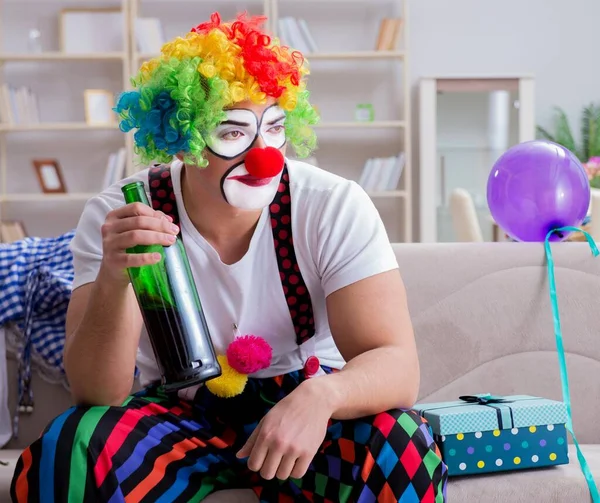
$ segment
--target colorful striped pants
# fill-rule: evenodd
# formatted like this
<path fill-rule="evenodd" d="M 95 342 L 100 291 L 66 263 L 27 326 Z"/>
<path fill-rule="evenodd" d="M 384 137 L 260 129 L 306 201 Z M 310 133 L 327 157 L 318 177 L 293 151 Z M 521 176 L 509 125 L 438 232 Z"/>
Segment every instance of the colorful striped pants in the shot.
<path fill-rule="evenodd" d="M 158 387 L 151 387 L 131 397 L 121 407 L 73 407 L 51 422 L 39 439 L 24 451 L 17 465 L 11 487 L 12 500 L 19 503 L 106 502 L 199 502 L 212 492 L 227 488 L 252 488 L 262 502 L 278 502 L 437 503 L 446 501 L 447 471 L 427 426 L 415 412 L 394 410 L 371 417 L 350 421 L 330 421 L 325 440 L 303 479 L 265 480 L 247 468 L 245 460 L 236 459 L 235 454 L 243 445 L 259 421 L 275 403 L 293 390 L 303 378 L 299 371 L 270 379 L 250 379 L 243 395 L 230 399 L 219 399 L 201 387 L 193 403 L 164 395 Z"/>

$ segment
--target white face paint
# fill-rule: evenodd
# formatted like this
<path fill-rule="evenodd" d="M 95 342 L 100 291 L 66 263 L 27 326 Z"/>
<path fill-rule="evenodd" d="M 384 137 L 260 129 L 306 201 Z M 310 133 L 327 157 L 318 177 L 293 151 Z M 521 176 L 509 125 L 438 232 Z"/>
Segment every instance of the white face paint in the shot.
<path fill-rule="evenodd" d="M 207 144 L 212 153 L 224 159 L 234 159 L 247 151 L 260 135 L 266 145 L 279 149 L 286 143 L 285 130 L 285 112 L 279 107 L 275 105 L 268 108 L 260 119 L 251 110 L 241 109 L 234 109 L 225 111 L 226 117 L 207 138 Z"/>
<path fill-rule="evenodd" d="M 279 106 L 272 106 L 265 111 L 262 118 L 260 126 L 260 135 L 267 146 L 279 149 L 283 147 L 286 141 L 285 128 L 285 113 Z"/>
<path fill-rule="evenodd" d="M 286 144 L 285 123 L 285 112 L 278 105 L 273 105 L 265 110 L 261 118 L 257 117 L 253 111 L 245 109 L 234 109 L 225 111 L 226 117 L 207 138 L 207 145 L 212 154 L 227 160 L 232 160 L 241 156 L 251 149 L 259 135 L 266 146 L 280 149 Z M 273 200 L 277 192 L 279 185 L 281 173 L 271 178 L 258 178 L 250 175 L 242 161 L 222 177 L 221 185 L 222 193 L 227 202 L 233 206 L 247 210 L 257 210 L 268 206 Z"/>
<path fill-rule="evenodd" d="M 228 203 L 238 208 L 248 210 L 257 210 L 262 209 L 269 205 L 273 200 L 277 192 L 279 186 L 281 173 L 272 178 L 257 178 L 250 175 L 247 170 L 243 162 L 227 173 L 222 182 L 222 191 L 225 198 Z"/>
<path fill-rule="evenodd" d="M 216 155 L 225 159 L 232 159 L 242 154 L 249 149 L 256 138 L 258 130 L 258 120 L 255 114 L 251 110 L 235 109 L 226 112 L 226 119 L 214 129 L 207 139 L 207 144 L 210 150 Z"/>

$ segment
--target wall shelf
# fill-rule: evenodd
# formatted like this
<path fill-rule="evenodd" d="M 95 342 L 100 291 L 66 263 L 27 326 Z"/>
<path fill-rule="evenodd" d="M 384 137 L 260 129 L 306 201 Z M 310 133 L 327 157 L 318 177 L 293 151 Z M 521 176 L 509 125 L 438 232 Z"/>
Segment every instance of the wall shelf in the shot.
<path fill-rule="evenodd" d="M 44 52 L 40 53 L 34 53 L 30 54 L 26 53 L 0 53 L 0 62 L 36 62 L 51 61 L 56 62 L 65 61 L 63 62 L 80 61 L 84 62 L 93 61 L 122 61 L 126 59 L 126 54 L 121 52 L 109 53 L 88 53 L 74 54 L 59 52 Z"/>
<path fill-rule="evenodd" d="M 74 122 L 60 122 L 56 123 L 44 123 L 19 125 L 19 124 L 9 126 L 5 124 L 0 124 L 0 132 L 11 133 L 44 132 L 57 131 L 100 131 L 104 130 L 111 131 L 120 131 L 117 126 L 117 124 L 109 125 L 97 125 Z"/>
<path fill-rule="evenodd" d="M 375 51 L 332 52 L 321 52 L 307 53 L 304 55 L 308 61 L 331 60 L 346 60 L 351 59 L 368 60 L 391 59 L 404 59 L 405 55 L 404 51 Z M 143 61 L 155 58 L 159 54 L 142 53 L 138 53 L 136 57 L 139 61 Z"/>
<path fill-rule="evenodd" d="M 330 129 L 383 129 L 390 128 L 394 129 L 406 127 L 406 121 L 373 121 L 369 122 L 349 121 L 323 121 L 315 126 L 315 128 Z"/>
<path fill-rule="evenodd" d="M 305 55 L 308 61 L 315 60 L 334 60 L 357 59 L 363 60 L 392 59 L 402 59 L 406 56 L 404 51 L 355 51 L 353 52 L 319 52 L 309 53 Z"/>
<path fill-rule="evenodd" d="M 86 201 L 97 194 L 95 193 L 62 193 L 58 194 L 34 193 L 13 193 L 0 196 L 0 201 L 7 203 L 28 202 L 57 202 L 80 201 Z"/>

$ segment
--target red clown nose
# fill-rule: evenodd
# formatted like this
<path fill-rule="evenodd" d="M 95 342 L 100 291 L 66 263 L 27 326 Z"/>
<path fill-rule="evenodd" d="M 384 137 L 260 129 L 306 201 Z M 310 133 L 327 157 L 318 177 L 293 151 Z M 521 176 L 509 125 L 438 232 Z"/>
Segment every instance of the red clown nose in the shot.
<path fill-rule="evenodd" d="M 249 173 L 251 175 L 258 178 L 271 178 L 279 174 L 283 169 L 285 162 L 283 154 L 277 149 L 273 147 L 267 147 L 265 148 L 252 148 L 247 154 L 245 160 L 245 166 Z"/>

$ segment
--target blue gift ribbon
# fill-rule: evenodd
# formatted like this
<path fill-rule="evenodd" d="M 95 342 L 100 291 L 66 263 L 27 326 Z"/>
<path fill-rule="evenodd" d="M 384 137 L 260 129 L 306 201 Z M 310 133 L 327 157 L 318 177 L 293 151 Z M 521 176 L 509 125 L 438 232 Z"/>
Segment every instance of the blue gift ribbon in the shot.
<path fill-rule="evenodd" d="M 558 306 L 554 265 L 550 243 L 550 238 L 553 233 L 561 234 L 569 232 L 580 232 L 584 234 L 591 249 L 593 256 L 597 257 L 600 253 L 592 237 L 586 232 L 579 228 L 567 226 L 551 230 L 547 235 L 545 241 L 545 249 L 548 266 L 548 274 L 550 297 L 553 316 L 554 329 L 559 361 L 563 400 L 565 403 L 567 411 L 567 429 L 570 433 L 577 451 L 577 456 L 591 495 L 593 503 L 600 503 L 600 495 L 591 471 L 574 433 L 572 418 L 570 393 L 562 333 Z"/>
<path fill-rule="evenodd" d="M 514 426 L 514 419 L 512 409 L 510 406 L 504 406 L 501 404 L 511 403 L 511 402 L 502 397 L 490 395 L 472 395 L 460 396 L 459 399 L 468 403 L 488 406 L 496 410 L 498 425 L 498 429 L 513 428 Z"/>
<path fill-rule="evenodd" d="M 458 407 L 463 407 L 473 405 L 481 405 L 496 409 L 498 429 L 511 429 L 515 426 L 512 408 L 507 404 L 516 402 L 513 400 L 509 400 L 501 396 L 495 396 L 488 394 L 483 394 L 479 395 L 465 395 L 459 397 L 460 402 L 444 402 L 432 404 L 429 406 L 418 411 L 419 415 L 425 418 L 427 413 L 432 411 Z M 529 397 L 525 398 L 519 398 L 518 401 L 535 400 L 539 400 L 539 397 Z"/>
<path fill-rule="evenodd" d="M 488 394 L 484 394 L 482 395 L 468 395 L 460 396 L 459 399 L 466 402 L 471 403 L 475 403 L 481 405 L 485 405 L 497 403 L 513 403 L 502 396 L 495 396 Z"/>

